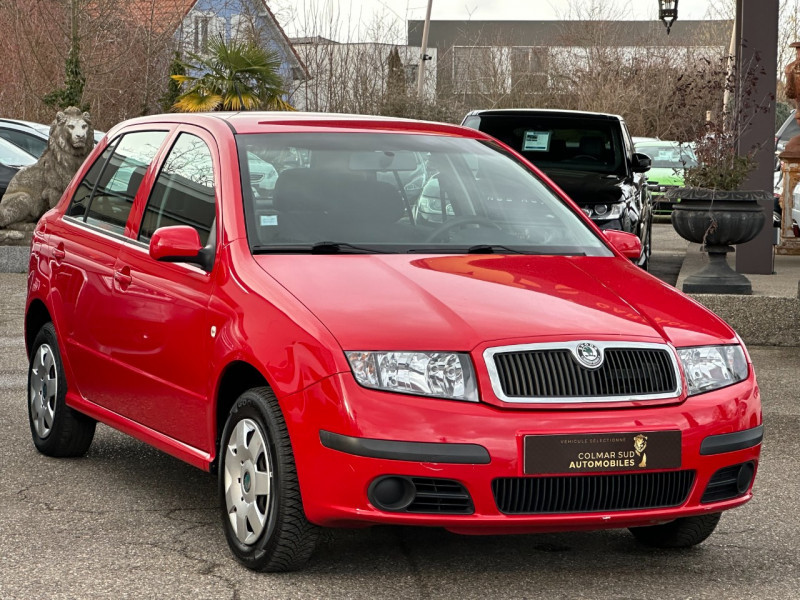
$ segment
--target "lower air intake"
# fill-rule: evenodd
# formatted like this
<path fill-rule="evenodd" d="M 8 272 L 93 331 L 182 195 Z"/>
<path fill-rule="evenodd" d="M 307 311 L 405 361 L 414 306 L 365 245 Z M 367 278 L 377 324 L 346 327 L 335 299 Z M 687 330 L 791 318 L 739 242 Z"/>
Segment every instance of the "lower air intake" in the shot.
<path fill-rule="evenodd" d="M 504 514 L 527 514 L 572 513 L 630 510 L 672 507 L 682 504 L 687 498 L 695 479 L 695 471 L 685 470 L 667 472 L 540 477 L 495 479 L 492 484 L 493 493 L 498 509 Z"/>

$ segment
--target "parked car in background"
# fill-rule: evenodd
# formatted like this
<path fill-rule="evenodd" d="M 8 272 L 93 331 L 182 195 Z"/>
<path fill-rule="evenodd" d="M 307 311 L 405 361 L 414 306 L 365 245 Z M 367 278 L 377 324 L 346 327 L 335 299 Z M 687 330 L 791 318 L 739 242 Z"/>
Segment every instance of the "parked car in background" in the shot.
<path fill-rule="evenodd" d="M 647 141 L 635 144 L 636 151 L 649 156 L 651 160 L 651 168 L 647 176 L 647 184 L 652 196 L 655 214 L 669 214 L 672 210 L 672 203 L 664 198 L 665 191 L 684 186 L 684 169 L 697 166 L 697 159 L 691 145 L 674 141 Z"/>
<path fill-rule="evenodd" d="M 636 259 L 638 265 L 646 269 L 651 252 L 652 204 L 644 173 L 649 169 L 649 158 L 636 152 L 623 119 L 616 115 L 575 111 L 535 109 L 472 110 L 464 119 L 462 125 L 486 132 L 509 146 L 541 169 L 565 191 L 600 228 L 620 230 L 636 234 L 642 243 L 642 255 Z"/>
<path fill-rule="evenodd" d="M 796 108 L 790 114 L 775 134 L 776 151 L 776 155 L 783 151 L 786 145 L 791 138 L 797 135 L 800 135 L 800 124 L 797 123 L 796 116 Z"/>
<path fill-rule="evenodd" d="M 630 233 L 599 228 L 536 168 L 484 133 L 452 125 L 362 116 L 243 112 L 160 115 L 135 119 L 114 127 L 81 167 L 57 206 L 41 218 L 33 236 L 24 332 L 30 364 L 28 410 L 32 443 L 47 456 L 80 456 L 89 449 L 98 420 L 217 475 L 217 498 L 225 537 L 234 556 L 250 569 L 281 571 L 302 567 L 314 549 L 320 526 L 412 525 L 442 527 L 457 533 L 491 534 L 626 527 L 645 545 L 676 548 L 698 545 L 712 533 L 722 513 L 751 499 L 762 434 L 760 395 L 751 362 L 739 336 L 714 313 L 630 263 L 642 253 L 640 238 Z M 251 165 L 280 154 L 307 157 L 300 166 L 278 170 L 271 204 L 253 191 Z M 422 156 L 427 180 L 437 180 L 440 221 L 416 218 L 408 187 L 420 174 Z"/>
<path fill-rule="evenodd" d="M 21 148 L 38 159 L 44 151 L 48 143 L 50 126 L 43 124 L 24 120 L 6 119 L 0 119 L 0 138 L 4 139 L 12 143 Z M 104 135 L 103 131 L 94 131 L 95 142 L 99 142 Z"/>
<path fill-rule="evenodd" d="M 49 134 L 49 125 L 46 125 L 28 121 L 5 119 L 0 119 L 0 137 L 16 145 L 24 150 L 38 159 L 40 157 L 47 145 Z"/>
<path fill-rule="evenodd" d="M 633 136 L 631 139 L 634 144 L 635 145 L 643 142 L 647 142 L 660 141 L 660 138 L 656 137 Z"/>
<path fill-rule="evenodd" d="M 4 195 L 11 180 L 21 168 L 35 163 L 37 158 L 26 152 L 17 146 L 9 142 L 4 139 L 0 138 L 0 199 Z"/>

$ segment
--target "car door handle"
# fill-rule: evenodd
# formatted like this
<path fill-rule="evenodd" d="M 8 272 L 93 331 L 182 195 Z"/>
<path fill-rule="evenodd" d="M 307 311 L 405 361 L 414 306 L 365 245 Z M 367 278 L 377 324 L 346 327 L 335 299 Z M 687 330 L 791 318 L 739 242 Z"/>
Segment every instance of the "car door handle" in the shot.
<path fill-rule="evenodd" d="M 59 262 L 65 258 L 66 254 L 63 245 L 60 245 L 54 249 L 53 252 L 53 256 L 57 262 Z"/>
<path fill-rule="evenodd" d="M 115 281 L 123 291 L 132 283 L 132 278 L 130 274 L 130 270 L 128 267 L 124 267 L 123 269 L 115 271 L 114 276 Z"/>

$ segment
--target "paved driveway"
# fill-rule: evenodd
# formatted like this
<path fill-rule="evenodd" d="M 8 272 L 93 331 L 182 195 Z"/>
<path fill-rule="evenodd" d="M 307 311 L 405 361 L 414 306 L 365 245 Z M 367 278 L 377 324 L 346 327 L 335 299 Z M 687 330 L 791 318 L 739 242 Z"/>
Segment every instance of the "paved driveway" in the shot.
<path fill-rule="evenodd" d="M 271 599 L 499 599 L 736 599 L 791 600 L 800 597 L 800 409 L 797 390 L 800 356 L 795 348 L 752 348 L 764 397 L 767 434 L 753 502 L 725 514 L 716 533 L 702 546 L 685 552 L 652 551 L 637 545 L 626 531 L 491 537 L 462 537 L 438 530 L 382 527 L 332 531 L 304 572 L 278 575 L 252 573 L 239 566 L 229 555 L 218 520 L 214 478 L 107 427 L 99 426 L 93 446 L 84 459 L 57 460 L 38 455 L 31 442 L 25 409 L 26 364 L 21 336 L 25 275 L 0 274 L 0 599 L 90 598 Z"/>

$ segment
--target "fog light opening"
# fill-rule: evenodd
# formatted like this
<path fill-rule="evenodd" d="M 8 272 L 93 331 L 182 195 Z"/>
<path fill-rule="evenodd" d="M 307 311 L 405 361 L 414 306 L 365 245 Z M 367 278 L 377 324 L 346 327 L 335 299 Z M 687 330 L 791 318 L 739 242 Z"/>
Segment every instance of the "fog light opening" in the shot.
<path fill-rule="evenodd" d="M 752 462 L 741 464 L 736 482 L 738 494 L 744 494 L 749 488 L 752 482 L 755 470 Z"/>
<path fill-rule="evenodd" d="M 381 510 L 392 511 L 402 511 L 412 503 L 416 496 L 416 487 L 408 478 L 396 476 L 386 476 L 375 480 L 371 484 L 368 490 L 368 498 L 372 504 Z"/>

